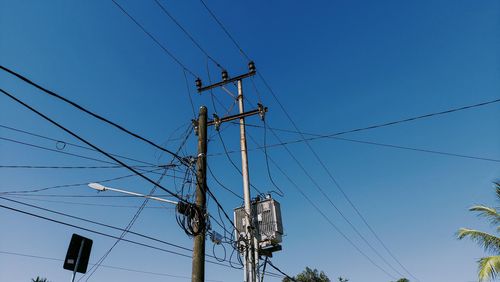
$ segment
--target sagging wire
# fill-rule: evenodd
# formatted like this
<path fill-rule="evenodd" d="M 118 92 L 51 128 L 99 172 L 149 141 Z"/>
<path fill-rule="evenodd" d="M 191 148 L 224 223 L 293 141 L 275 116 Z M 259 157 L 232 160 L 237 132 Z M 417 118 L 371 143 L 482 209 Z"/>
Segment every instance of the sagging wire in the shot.
<path fill-rule="evenodd" d="M 243 198 L 239 195 L 230 189 L 222 183 L 220 181 L 217 177 L 216 178 L 210 167 L 207 162 L 207 168 L 209 172 L 212 177 L 220 187 L 221 187 L 235 196 L 240 199 L 243 200 Z"/>
<path fill-rule="evenodd" d="M 191 105 L 193 116 L 193 118 L 196 118 L 196 114 L 194 104 L 191 93 L 189 86 L 189 83 L 187 77 L 186 72 L 183 68 L 183 72 L 185 80 L 187 92 L 189 100 Z"/>
<path fill-rule="evenodd" d="M 228 152 L 228 150 L 224 141 L 219 131 L 218 134 L 220 140 L 223 147 L 223 149 L 227 158 L 234 168 L 238 171 L 241 176 L 242 174 L 242 172 L 234 162 Z M 264 195 L 264 193 L 252 184 L 250 182 L 250 185 L 254 190 L 258 192 L 259 195 Z"/>
<path fill-rule="evenodd" d="M 268 176 L 270 181 L 273 185 L 279 192 L 273 190 L 269 192 L 271 193 L 273 192 L 276 194 L 281 197 L 284 197 L 284 193 L 275 182 L 271 174 L 269 163 L 269 158 L 267 150 L 267 131 L 268 127 L 265 119 L 262 119 L 264 126 L 264 142 L 263 151 L 265 156 L 265 160 L 267 172 Z"/>

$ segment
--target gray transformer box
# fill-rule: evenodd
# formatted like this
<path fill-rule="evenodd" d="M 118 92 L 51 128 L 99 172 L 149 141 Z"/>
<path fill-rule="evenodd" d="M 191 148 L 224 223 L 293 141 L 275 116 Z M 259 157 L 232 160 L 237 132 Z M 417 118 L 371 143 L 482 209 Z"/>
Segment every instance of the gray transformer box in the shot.
<path fill-rule="evenodd" d="M 251 204 L 251 218 L 253 222 L 253 226 L 255 229 L 255 236 L 261 247 L 275 246 L 282 242 L 283 229 L 280 206 L 279 202 L 271 198 L 267 198 L 254 201 Z M 244 207 L 239 207 L 234 210 L 234 216 L 236 228 L 236 238 L 240 238 L 239 234 L 245 234 L 245 229 L 247 225 L 245 221 L 245 212 Z"/>

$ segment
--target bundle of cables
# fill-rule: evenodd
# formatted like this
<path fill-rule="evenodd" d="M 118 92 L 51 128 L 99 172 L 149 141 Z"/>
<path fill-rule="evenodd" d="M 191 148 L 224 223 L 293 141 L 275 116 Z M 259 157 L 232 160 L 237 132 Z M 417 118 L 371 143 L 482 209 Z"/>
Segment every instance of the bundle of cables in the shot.
<path fill-rule="evenodd" d="M 205 232 L 209 227 L 207 228 L 209 225 L 207 218 L 207 213 L 195 204 L 187 202 L 179 202 L 177 205 L 177 213 L 176 218 L 179 225 L 185 232 L 189 236 L 196 236 Z"/>

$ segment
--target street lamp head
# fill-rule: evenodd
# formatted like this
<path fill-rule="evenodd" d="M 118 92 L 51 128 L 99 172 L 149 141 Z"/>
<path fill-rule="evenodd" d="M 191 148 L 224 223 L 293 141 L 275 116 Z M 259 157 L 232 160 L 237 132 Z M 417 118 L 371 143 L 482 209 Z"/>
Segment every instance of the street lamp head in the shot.
<path fill-rule="evenodd" d="M 97 183 L 89 183 L 88 186 L 93 189 L 100 191 L 105 191 L 106 189 L 106 187 L 101 184 Z"/>

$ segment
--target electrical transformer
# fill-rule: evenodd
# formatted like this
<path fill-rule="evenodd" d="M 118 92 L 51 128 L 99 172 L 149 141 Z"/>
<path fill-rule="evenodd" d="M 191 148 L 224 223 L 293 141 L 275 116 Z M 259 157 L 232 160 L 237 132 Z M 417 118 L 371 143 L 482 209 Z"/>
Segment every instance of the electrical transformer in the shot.
<path fill-rule="evenodd" d="M 264 199 L 257 198 L 251 202 L 251 214 L 252 226 L 256 229 L 254 234 L 261 248 L 265 248 L 271 246 L 275 246 L 282 242 L 283 229 L 280 206 L 279 202 L 273 199 L 269 195 Z M 238 238 L 240 234 L 245 234 L 246 226 L 247 226 L 244 207 L 239 207 L 234 210 L 234 215 L 237 237 Z"/>

